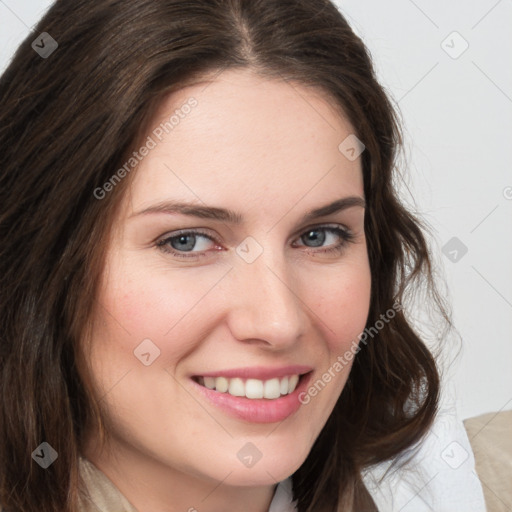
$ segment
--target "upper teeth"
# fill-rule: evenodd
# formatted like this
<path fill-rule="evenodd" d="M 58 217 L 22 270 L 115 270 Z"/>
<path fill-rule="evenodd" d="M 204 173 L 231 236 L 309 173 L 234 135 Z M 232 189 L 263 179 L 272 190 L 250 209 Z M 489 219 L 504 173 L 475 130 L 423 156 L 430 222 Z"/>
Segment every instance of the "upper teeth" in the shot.
<path fill-rule="evenodd" d="M 299 380 L 299 375 L 292 375 L 281 378 L 274 378 L 264 381 L 256 379 L 248 379 L 244 381 L 240 378 L 210 377 L 204 377 L 200 378 L 200 383 L 206 387 L 223 393 L 227 393 L 233 396 L 246 397 L 250 399 L 259 399 L 263 398 L 270 399 L 274 399 L 292 393 L 295 389 Z"/>

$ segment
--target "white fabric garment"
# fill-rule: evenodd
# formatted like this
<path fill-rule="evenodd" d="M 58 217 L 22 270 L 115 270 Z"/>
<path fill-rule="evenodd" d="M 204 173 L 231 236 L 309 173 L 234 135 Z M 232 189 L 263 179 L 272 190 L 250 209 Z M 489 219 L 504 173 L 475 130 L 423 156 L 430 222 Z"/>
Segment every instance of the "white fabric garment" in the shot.
<path fill-rule="evenodd" d="M 275 493 L 268 512 L 296 512 L 295 502 L 292 502 L 292 486 L 291 477 L 286 480 L 280 482 L 276 489 Z"/>
<path fill-rule="evenodd" d="M 364 475 L 364 481 L 380 512 L 487 512 L 481 483 L 476 473 L 474 455 L 462 421 L 458 419 L 454 409 L 444 409 L 439 415 L 410 464 L 402 470 L 386 476 L 382 481 L 378 481 L 390 464 L 388 463 L 381 464 L 373 468 Z"/>

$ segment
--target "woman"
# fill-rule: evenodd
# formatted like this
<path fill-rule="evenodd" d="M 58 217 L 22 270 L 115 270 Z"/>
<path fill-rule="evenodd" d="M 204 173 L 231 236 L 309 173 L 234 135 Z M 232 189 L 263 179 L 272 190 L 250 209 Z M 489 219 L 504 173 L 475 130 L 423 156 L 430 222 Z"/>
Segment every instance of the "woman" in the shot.
<path fill-rule="evenodd" d="M 361 511 L 378 510 L 361 477 L 365 469 L 383 461 L 398 463 L 423 437 L 435 419 L 440 379 L 434 358 L 411 325 L 403 304 L 415 280 L 420 277 L 449 327 L 449 318 L 433 282 L 427 245 L 418 220 L 402 206 L 393 187 L 393 165 L 401 141 L 395 112 L 375 76 L 367 50 L 330 1 L 216 0 L 58 0 L 17 53 L 0 81 L 0 143 L 3 150 L 0 177 L 0 304 L 1 312 L 0 503 L 5 511 L 160 510 L 234 510 Z"/>

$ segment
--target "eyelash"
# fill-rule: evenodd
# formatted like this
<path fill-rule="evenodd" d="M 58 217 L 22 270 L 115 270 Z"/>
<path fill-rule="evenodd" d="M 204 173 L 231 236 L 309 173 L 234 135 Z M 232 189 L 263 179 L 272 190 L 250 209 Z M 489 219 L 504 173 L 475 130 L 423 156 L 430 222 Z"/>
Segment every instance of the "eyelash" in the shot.
<path fill-rule="evenodd" d="M 198 235 L 203 236 L 215 243 L 220 245 L 216 239 L 210 235 L 200 230 L 184 230 L 174 235 L 158 241 L 156 243 L 157 248 L 166 254 L 170 254 L 176 257 L 184 259 L 196 259 L 200 257 L 207 256 L 206 251 L 200 252 L 194 252 L 190 251 L 182 252 L 169 247 L 168 245 L 171 240 L 184 236 L 192 235 L 196 236 Z M 354 241 L 355 235 L 347 229 L 336 226 L 330 226 L 324 225 L 309 228 L 301 234 L 299 238 L 312 231 L 322 231 L 336 234 L 340 237 L 341 242 L 322 250 L 316 250 L 313 249 L 305 252 L 318 252 L 326 254 L 332 254 L 341 253 L 346 247 L 350 243 Z"/>

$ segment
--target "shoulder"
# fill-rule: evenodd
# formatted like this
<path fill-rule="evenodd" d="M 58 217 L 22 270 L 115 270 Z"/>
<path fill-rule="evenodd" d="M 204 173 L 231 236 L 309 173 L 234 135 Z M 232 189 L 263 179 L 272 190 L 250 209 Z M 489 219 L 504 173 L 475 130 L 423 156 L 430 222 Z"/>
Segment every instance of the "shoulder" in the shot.
<path fill-rule="evenodd" d="M 390 469 L 391 461 L 374 466 L 364 476 L 365 484 L 380 510 L 413 510 L 417 512 L 426 512 L 432 510 L 439 512 L 485 512 L 486 508 L 481 483 L 475 471 L 475 458 L 463 423 L 452 411 L 438 416 L 429 432 L 411 456 L 410 461 L 402 467 L 394 471 Z"/>
<path fill-rule="evenodd" d="M 476 471 L 481 480 L 491 485 L 484 486 L 484 494 L 489 510 L 500 509 L 504 503 L 512 505 L 512 489 L 510 485 L 512 478 L 512 410 L 484 414 L 464 420 L 464 424 L 475 456 Z"/>

